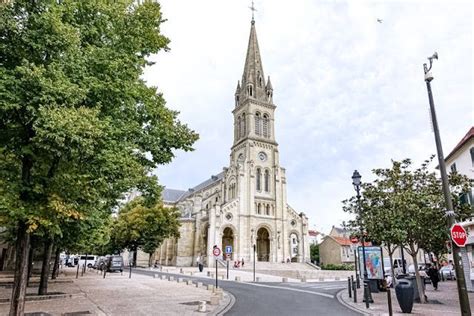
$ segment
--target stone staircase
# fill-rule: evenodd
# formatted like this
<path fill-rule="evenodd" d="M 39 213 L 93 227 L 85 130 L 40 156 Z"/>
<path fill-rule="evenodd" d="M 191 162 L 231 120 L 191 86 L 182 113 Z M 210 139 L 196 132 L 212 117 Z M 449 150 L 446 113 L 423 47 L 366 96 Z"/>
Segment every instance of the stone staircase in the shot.
<path fill-rule="evenodd" d="M 263 274 L 297 279 L 301 279 L 303 278 L 323 281 L 324 280 L 344 280 L 355 272 L 349 271 L 341 271 L 319 270 L 305 263 L 280 263 L 258 262 L 256 264 L 256 272 Z M 253 263 L 246 263 L 242 271 L 253 271 Z"/>

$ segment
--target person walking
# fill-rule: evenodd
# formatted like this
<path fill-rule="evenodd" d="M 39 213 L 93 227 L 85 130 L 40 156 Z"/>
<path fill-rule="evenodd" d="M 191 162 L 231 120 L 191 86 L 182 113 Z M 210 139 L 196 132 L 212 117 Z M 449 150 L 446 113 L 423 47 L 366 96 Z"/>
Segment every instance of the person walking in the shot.
<path fill-rule="evenodd" d="M 241 266 L 243 269 L 244 265 L 244 258 L 242 258 L 241 262 Z"/>
<path fill-rule="evenodd" d="M 429 277 L 434 288 L 434 290 L 437 290 L 438 288 L 439 276 L 439 272 L 435 265 L 429 265 L 429 268 L 427 274 Z"/>

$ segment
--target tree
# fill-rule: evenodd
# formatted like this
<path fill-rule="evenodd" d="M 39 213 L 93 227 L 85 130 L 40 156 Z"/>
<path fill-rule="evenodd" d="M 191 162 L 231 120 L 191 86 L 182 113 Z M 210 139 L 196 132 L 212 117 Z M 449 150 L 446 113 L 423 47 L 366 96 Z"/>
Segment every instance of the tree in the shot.
<path fill-rule="evenodd" d="M 419 168 L 413 169 L 411 160 L 407 159 L 400 162 L 392 160 L 392 168 L 386 169 L 377 169 L 373 171 L 378 178 L 372 183 L 366 183 L 363 187 L 362 208 L 357 208 L 354 204 L 354 198 L 344 202 L 344 210 L 356 214 L 356 218 L 350 224 L 355 227 L 362 224 L 367 231 L 369 239 L 373 239 L 386 245 L 396 245 L 401 244 L 411 256 L 414 262 L 416 278 L 421 301 L 425 303 L 425 298 L 421 279 L 418 269 L 417 255 L 422 247 L 428 250 L 437 251 L 443 247 L 447 236 L 446 221 L 444 214 L 444 205 L 440 182 L 435 173 L 428 170 L 432 157 L 422 164 Z M 464 194 L 470 187 L 467 178 L 451 176 L 452 191 L 459 191 L 459 195 Z M 458 219 L 462 219 L 469 215 L 468 209 L 458 207 L 455 211 Z"/>
<path fill-rule="evenodd" d="M 23 314 L 30 235 L 41 229 L 51 238 L 62 235 L 63 223 L 78 223 L 97 213 L 109 213 L 123 192 L 136 188 L 144 193 L 145 198 L 156 201 L 160 191 L 155 177 L 149 176 L 152 169 L 171 160 L 175 149 L 190 150 L 198 136 L 176 118 L 178 113 L 166 108 L 163 96 L 140 79 L 144 67 L 151 64 L 148 60 L 149 55 L 167 49 L 168 39 L 160 34 L 160 26 L 163 21 L 159 4 L 155 2 L 117 1 L 38 1 L 16 0 L 0 7 L 0 131 L 0 221 L 4 225 L 15 230 L 16 250 L 15 278 L 10 315 Z"/>
<path fill-rule="evenodd" d="M 310 247 L 310 256 L 311 262 L 316 263 L 314 264 L 319 265 L 320 260 L 319 249 L 319 245 L 317 244 L 311 244 Z"/>
<path fill-rule="evenodd" d="M 151 259 L 153 254 L 164 239 L 171 237 L 179 237 L 180 213 L 178 209 L 164 207 L 161 202 L 151 206 L 145 204 L 143 198 L 138 197 L 126 204 L 120 211 L 117 219 L 113 227 L 113 239 L 115 244 L 119 246 L 120 250 L 127 249 L 134 252 L 135 257 L 138 249 L 140 249 L 149 254 L 149 265 L 151 265 Z M 136 267 L 136 257 L 132 262 Z"/>

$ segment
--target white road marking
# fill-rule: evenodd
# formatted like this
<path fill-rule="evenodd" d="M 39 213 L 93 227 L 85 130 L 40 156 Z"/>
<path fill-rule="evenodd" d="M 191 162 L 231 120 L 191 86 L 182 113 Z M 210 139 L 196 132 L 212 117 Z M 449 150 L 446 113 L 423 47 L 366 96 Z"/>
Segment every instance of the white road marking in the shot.
<path fill-rule="evenodd" d="M 321 293 L 317 292 L 309 291 L 298 289 L 293 288 L 276 286 L 272 286 L 261 284 L 249 283 L 245 283 L 249 285 L 264 287 L 280 289 L 285 290 L 300 292 L 316 295 L 334 299 L 335 297 L 336 296 L 325 293 Z"/>

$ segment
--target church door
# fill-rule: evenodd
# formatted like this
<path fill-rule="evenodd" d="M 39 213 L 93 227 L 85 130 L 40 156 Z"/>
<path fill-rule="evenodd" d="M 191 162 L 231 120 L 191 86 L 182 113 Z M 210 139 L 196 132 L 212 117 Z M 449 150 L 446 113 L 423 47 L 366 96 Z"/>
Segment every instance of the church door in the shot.
<path fill-rule="evenodd" d="M 231 254 L 230 260 L 233 260 L 233 254 L 235 252 L 234 245 L 234 238 L 232 229 L 229 227 L 228 227 L 224 229 L 222 239 L 222 247 L 223 257 L 225 260 L 225 252 L 226 246 L 231 246 L 232 248 L 233 253 Z"/>
<path fill-rule="evenodd" d="M 270 256 L 270 243 L 269 234 L 268 230 L 262 227 L 258 230 L 257 235 L 257 257 L 258 261 L 267 261 L 268 263 Z"/>

